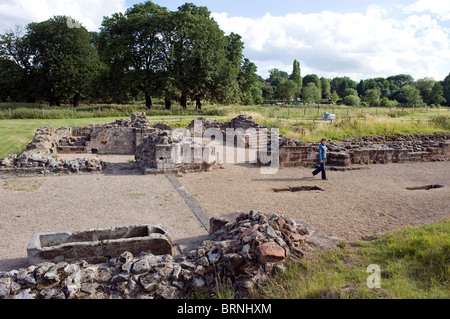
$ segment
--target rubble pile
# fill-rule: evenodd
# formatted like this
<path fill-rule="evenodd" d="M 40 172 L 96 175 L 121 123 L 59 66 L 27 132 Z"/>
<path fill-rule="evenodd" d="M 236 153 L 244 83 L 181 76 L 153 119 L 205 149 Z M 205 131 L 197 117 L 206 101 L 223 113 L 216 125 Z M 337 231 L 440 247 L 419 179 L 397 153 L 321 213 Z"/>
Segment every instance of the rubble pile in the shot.
<path fill-rule="evenodd" d="M 58 263 L 47 262 L 21 269 L 0 273 L 0 299 L 163 299 L 177 299 L 187 297 L 199 289 L 208 289 L 212 294 L 225 287 L 234 291 L 237 297 L 247 297 L 251 291 L 268 282 L 275 271 L 283 271 L 286 258 L 297 259 L 304 257 L 308 247 L 333 248 L 337 246 L 337 239 L 330 238 L 314 229 L 307 223 L 290 220 L 274 213 L 267 215 L 254 211 L 242 213 L 233 221 L 214 218 L 210 220 L 211 230 L 209 239 L 202 242 L 196 249 L 177 255 L 155 255 L 143 252 L 135 256 L 128 252 L 123 252 L 118 256 L 110 259 L 108 263 L 94 265 L 82 260 L 69 263 L 63 261 Z M 328 241 L 328 247 L 323 247 L 319 244 Z"/>
<path fill-rule="evenodd" d="M 10 172 L 15 173 L 28 173 L 32 174 L 37 173 L 43 174 L 48 173 L 67 173 L 90 172 L 102 171 L 105 167 L 105 163 L 97 159 L 90 159 L 82 158 L 71 160 L 58 160 L 57 151 L 57 142 L 67 133 L 65 128 L 56 130 L 52 127 L 44 127 L 37 130 L 35 136 L 30 144 L 28 144 L 26 150 L 20 154 L 13 154 L 6 157 L 0 161 L 0 169 L 6 173 Z"/>

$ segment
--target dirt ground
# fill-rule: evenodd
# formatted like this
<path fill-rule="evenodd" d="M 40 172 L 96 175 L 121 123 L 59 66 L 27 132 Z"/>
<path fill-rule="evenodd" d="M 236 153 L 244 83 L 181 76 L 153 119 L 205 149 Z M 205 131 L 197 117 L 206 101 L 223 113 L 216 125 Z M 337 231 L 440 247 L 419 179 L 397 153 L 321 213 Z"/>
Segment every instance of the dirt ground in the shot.
<path fill-rule="evenodd" d="M 0 179 L 0 272 L 28 266 L 26 248 L 34 233 L 68 231 L 78 231 L 86 229 L 161 223 L 166 227 L 174 243 L 183 243 L 208 234 L 207 232 L 175 189 L 165 175 L 153 175 L 149 176 L 88 174 L 90 175 L 55 176 L 23 178 L 11 177 L 7 179 Z"/>
<path fill-rule="evenodd" d="M 381 233 L 411 225 L 419 225 L 440 221 L 446 217 L 450 217 L 450 162 L 439 162 L 437 163 L 417 163 L 373 165 L 364 170 L 340 172 L 327 172 L 329 181 L 322 181 L 319 176 L 312 178 L 312 169 L 304 168 L 292 168 L 280 169 L 276 175 L 261 175 L 259 168 L 248 164 L 240 165 L 225 165 L 225 169 L 199 174 L 189 174 L 180 179 L 184 186 L 197 200 L 209 216 L 217 216 L 254 210 L 266 213 L 274 212 L 285 215 L 290 218 L 307 221 L 327 234 L 337 236 L 349 240 L 356 240 L 364 236 Z M 326 191 L 296 192 L 274 192 L 271 188 L 283 188 L 289 186 L 322 186 Z M 441 189 L 410 191 L 407 187 L 425 186 L 432 184 L 440 184 L 447 187 Z"/>
<path fill-rule="evenodd" d="M 328 172 L 329 182 L 321 181 L 319 177 L 313 178 L 311 169 L 303 168 L 280 169 L 276 175 L 262 175 L 258 167 L 248 164 L 225 164 L 224 168 L 202 173 L 190 173 L 179 179 L 191 196 L 196 199 L 210 217 L 221 216 L 232 218 L 237 212 L 259 211 L 265 213 L 275 212 L 291 218 L 307 221 L 327 234 L 341 237 L 348 240 L 354 240 L 366 235 L 393 230 L 406 226 L 437 222 L 450 215 L 450 162 L 373 165 L 364 170 L 341 172 Z M 206 236 L 206 231 L 165 175 L 142 176 L 126 172 L 118 175 L 92 174 L 20 178 L 16 177 L 0 178 L 0 272 L 27 266 L 26 248 L 33 234 L 42 232 L 71 231 L 126 225 L 161 223 L 167 228 L 175 243 L 183 243 Z M 316 186 L 323 187 L 325 191 L 275 193 L 272 189 L 290 186 Z M 425 186 L 432 184 L 442 184 L 445 188 L 429 190 L 409 191 L 407 187 Z M 134 158 L 110 156 L 104 160 L 120 163 L 130 161 Z"/>

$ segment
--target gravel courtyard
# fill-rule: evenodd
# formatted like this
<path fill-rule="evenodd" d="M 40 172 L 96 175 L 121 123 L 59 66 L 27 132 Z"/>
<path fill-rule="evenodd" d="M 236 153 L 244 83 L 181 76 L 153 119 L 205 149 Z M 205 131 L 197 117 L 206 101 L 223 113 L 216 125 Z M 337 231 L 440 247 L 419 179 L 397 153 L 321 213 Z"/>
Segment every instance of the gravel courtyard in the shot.
<path fill-rule="evenodd" d="M 111 175 L 94 174 L 83 175 L 19 178 L 0 179 L 0 271 L 9 270 L 28 266 L 26 248 L 33 234 L 43 232 L 66 231 L 77 231 L 85 229 L 160 223 L 166 227 L 175 243 L 183 243 L 201 236 L 206 236 L 207 232 L 175 189 L 165 175 L 140 176 L 136 175 Z"/>
<path fill-rule="evenodd" d="M 246 164 L 240 165 L 225 164 L 223 169 L 216 169 L 210 172 L 187 174 L 179 180 L 210 217 L 217 216 L 234 217 L 235 213 L 256 210 L 266 213 L 275 212 L 291 218 L 305 220 L 326 233 L 350 240 L 358 239 L 363 236 L 396 229 L 410 225 L 421 225 L 426 223 L 437 222 L 450 215 L 450 162 L 418 163 L 374 165 L 365 170 L 341 172 L 328 172 L 330 181 L 324 182 L 318 178 L 312 178 L 311 169 L 303 168 L 280 169 L 276 175 L 261 175 L 258 167 Z M 207 235 L 205 229 L 165 175 L 151 175 L 147 176 L 128 174 L 115 175 L 93 174 L 67 176 L 29 177 L 25 178 L 11 177 L 0 179 L 0 271 L 27 266 L 26 248 L 33 234 L 41 232 L 70 231 L 126 225 L 161 223 L 166 227 L 175 243 L 182 243 Z M 272 189 L 290 186 L 316 186 L 324 187 L 325 191 L 275 193 Z M 406 188 L 440 183 L 447 187 L 439 189 L 411 191 Z"/>
<path fill-rule="evenodd" d="M 180 180 L 186 188 L 197 200 L 209 216 L 219 216 L 241 211 L 257 210 L 266 213 L 275 212 L 293 218 L 307 221 L 327 234 L 341 237 L 348 240 L 355 240 L 367 235 L 396 229 L 410 225 L 419 225 L 440 221 L 445 217 L 450 217 L 450 162 L 437 162 L 435 163 L 418 163 L 371 165 L 369 169 L 343 172 L 327 172 L 329 181 L 322 181 L 320 177 L 312 178 L 312 169 L 304 168 L 292 168 L 280 169 L 276 175 L 260 175 L 260 168 L 250 165 L 225 165 L 225 169 L 199 174 L 188 174 Z M 326 191 L 296 192 L 283 192 L 275 193 L 271 188 L 283 188 L 289 186 L 322 186 Z M 424 185 L 439 184 L 447 187 L 441 189 L 410 191 L 406 187 L 426 186 Z"/>

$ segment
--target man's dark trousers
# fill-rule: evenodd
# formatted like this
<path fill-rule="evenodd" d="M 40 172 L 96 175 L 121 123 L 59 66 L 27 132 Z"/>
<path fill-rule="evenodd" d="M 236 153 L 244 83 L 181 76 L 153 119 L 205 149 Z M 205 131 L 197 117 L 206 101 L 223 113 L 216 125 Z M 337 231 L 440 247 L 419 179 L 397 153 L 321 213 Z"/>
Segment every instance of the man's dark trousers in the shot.
<path fill-rule="evenodd" d="M 326 173 L 325 162 L 324 160 L 324 162 L 320 164 L 320 168 L 316 169 L 313 173 L 314 177 L 315 176 L 321 172 L 322 172 L 322 179 L 325 180 L 327 179 Z"/>

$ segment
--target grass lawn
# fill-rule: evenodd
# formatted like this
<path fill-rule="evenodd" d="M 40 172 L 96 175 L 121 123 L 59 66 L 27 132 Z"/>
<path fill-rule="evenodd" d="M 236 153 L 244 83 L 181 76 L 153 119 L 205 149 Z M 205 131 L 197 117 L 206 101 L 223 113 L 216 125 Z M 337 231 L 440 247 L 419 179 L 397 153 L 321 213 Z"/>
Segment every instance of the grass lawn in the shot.
<path fill-rule="evenodd" d="M 411 227 L 391 233 L 374 241 L 343 244 L 341 248 L 330 251 L 319 251 L 310 259 L 304 259 L 298 262 L 290 261 L 284 272 L 277 275 L 270 284 L 255 293 L 255 298 L 283 299 L 340 298 L 396 298 L 409 299 L 450 298 L 450 218 L 442 222 L 421 227 Z M 369 289 L 366 283 L 368 278 L 372 273 L 367 272 L 367 267 L 374 264 L 379 266 L 381 270 L 380 288 Z"/>

